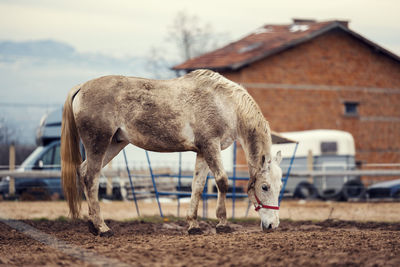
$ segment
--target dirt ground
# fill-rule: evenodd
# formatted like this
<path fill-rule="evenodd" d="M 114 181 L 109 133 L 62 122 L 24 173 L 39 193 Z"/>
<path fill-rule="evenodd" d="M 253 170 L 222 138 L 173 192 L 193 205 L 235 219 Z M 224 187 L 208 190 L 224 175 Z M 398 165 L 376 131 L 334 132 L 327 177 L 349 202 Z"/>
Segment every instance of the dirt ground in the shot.
<path fill-rule="evenodd" d="M 116 259 L 121 265 L 125 263 L 132 266 L 319 266 L 400 266 L 400 223 L 361 223 L 330 220 L 317 223 L 283 221 L 279 229 L 269 233 L 260 232 L 257 223 L 248 223 L 234 224 L 235 232 L 217 235 L 214 231 L 215 222 L 202 222 L 201 226 L 205 233 L 202 235 L 188 236 L 184 222 L 153 223 L 140 221 L 128 222 L 107 221 L 116 234 L 110 238 L 102 238 L 88 233 L 86 223 L 82 221 L 71 222 L 67 221 L 23 221 L 28 224 L 59 239 L 96 254 L 90 258 L 95 261 L 96 255 L 101 255 L 111 259 Z M 38 242 L 0 222 L 0 266 L 36 266 L 40 265 L 51 266 L 87 266 L 91 263 L 66 255 L 61 251 Z M 119 265 L 115 263 L 102 265 Z"/>
<path fill-rule="evenodd" d="M 316 220 L 320 221 L 330 219 L 360 221 L 395 222 L 400 222 L 400 202 L 349 202 L 305 201 L 283 200 L 279 211 L 281 219 L 296 220 Z M 0 217 L 14 219 L 36 219 L 40 218 L 55 219 L 68 216 L 68 209 L 66 203 L 62 201 L 36 202 L 0 201 Z M 104 201 L 100 203 L 104 219 L 121 220 L 130 220 L 138 217 L 134 203 L 131 201 Z M 155 200 L 138 202 L 139 211 L 141 216 L 150 216 L 159 215 L 159 211 L 158 206 Z M 178 216 L 177 202 L 164 199 L 161 204 L 163 215 L 169 215 Z M 248 205 L 248 199 L 235 201 L 235 218 L 242 218 L 246 216 L 246 212 Z M 208 201 L 207 218 L 216 218 L 215 213 L 216 201 L 213 199 Z M 185 217 L 189 205 L 187 201 L 182 200 L 180 204 L 179 217 Z M 229 198 L 226 205 L 228 218 L 232 217 L 232 202 Z M 260 218 L 251 205 L 248 213 L 248 217 L 253 218 Z M 87 204 L 83 202 L 81 215 L 84 219 L 88 215 Z M 198 213 L 201 218 L 203 215 L 203 203 L 200 203 Z"/>
<path fill-rule="evenodd" d="M 187 235 L 185 221 L 172 219 L 166 222 L 138 219 L 127 221 L 116 221 L 136 217 L 134 206 L 124 213 L 120 209 L 131 203 L 101 203 L 106 217 L 114 213 L 115 219 L 106 221 L 116 235 L 109 238 L 94 236 L 88 232 L 87 223 L 83 220 L 73 221 L 58 217 L 66 214 L 65 202 L 0 202 L 0 266 L 95 266 L 258 266 L 400 266 L 400 203 L 349 203 L 301 202 L 282 202 L 281 213 L 292 217 L 281 220 L 281 225 L 277 230 L 266 233 L 260 232 L 258 220 L 231 222 L 232 232 L 221 234 L 215 232 L 216 221 L 211 220 L 201 221 L 202 235 Z M 143 213 L 151 207 L 153 214 L 157 212 L 157 206 L 153 207 L 155 203 L 139 203 Z M 163 209 L 167 214 L 169 206 L 171 214 L 176 213 L 176 203 L 163 203 Z M 27 220 L 30 216 L 35 218 L 46 217 L 39 211 L 47 209 L 47 215 L 52 214 L 56 220 L 31 219 Z M 236 203 L 243 206 L 235 211 L 237 217 L 242 217 L 248 203 Z M 28 231 L 24 233 L 18 227 L 18 223 L 24 223 Z M 76 251 L 71 255 L 69 246 L 73 246 Z M 302 213 L 305 219 L 295 220 Z M 358 220 L 353 213 L 362 215 Z M 9 218 L 19 219 L 16 221 L 4 220 Z M 318 219 L 310 219 L 313 213 Z M 208 203 L 211 213 L 212 203 Z M 29 230 L 32 225 L 37 230 Z M 36 236 L 29 231 L 36 232 Z"/>

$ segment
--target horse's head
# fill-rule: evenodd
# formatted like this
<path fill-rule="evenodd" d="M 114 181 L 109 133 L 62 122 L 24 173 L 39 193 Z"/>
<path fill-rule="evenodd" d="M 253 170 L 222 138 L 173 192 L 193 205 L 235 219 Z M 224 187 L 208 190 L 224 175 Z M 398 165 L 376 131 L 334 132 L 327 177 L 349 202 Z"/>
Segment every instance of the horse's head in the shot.
<path fill-rule="evenodd" d="M 281 178 L 282 176 L 282 171 L 279 165 L 282 159 L 280 150 L 273 159 L 268 159 L 262 158 L 262 164 L 261 171 L 249 181 L 248 192 L 249 199 L 253 202 L 256 210 L 260 215 L 261 219 L 261 229 L 264 231 L 271 229 L 277 228 L 279 224 L 279 195 L 282 184 Z"/>

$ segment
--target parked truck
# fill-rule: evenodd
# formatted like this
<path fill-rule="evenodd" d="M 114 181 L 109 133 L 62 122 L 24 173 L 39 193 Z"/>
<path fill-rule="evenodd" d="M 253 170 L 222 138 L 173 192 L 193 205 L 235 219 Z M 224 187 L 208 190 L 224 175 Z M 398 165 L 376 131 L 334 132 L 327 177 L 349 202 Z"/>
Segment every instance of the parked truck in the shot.
<path fill-rule="evenodd" d="M 61 128 L 62 109 L 57 109 L 42 118 L 36 134 L 36 138 L 37 148 L 28 156 L 17 170 L 21 172 L 33 170 L 39 170 L 48 171 L 61 170 L 60 146 Z M 60 177 L 56 177 L 44 178 L 40 177 L 34 178 L 15 178 L 15 196 L 9 195 L 9 185 L 10 177 L 4 177 L 0 182 L 0 197 L 7 199 L 13 198 L 33 200 L 38 199 L 47 200 L 64 198 Z M 107 196 L 115 199 L 122 199 L 119 179 L 112 179 L 112 196 Z M 99 197 L 103 198 L 106 197 L 107 178 L 101 176 L 100 180 Z"/>

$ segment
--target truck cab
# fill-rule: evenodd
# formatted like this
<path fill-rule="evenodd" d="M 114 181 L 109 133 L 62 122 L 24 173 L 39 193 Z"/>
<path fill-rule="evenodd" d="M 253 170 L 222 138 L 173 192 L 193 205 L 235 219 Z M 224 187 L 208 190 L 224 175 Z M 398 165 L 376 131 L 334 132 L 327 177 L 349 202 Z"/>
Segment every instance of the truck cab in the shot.
<path fill-rule="evenodd" d="M 42 118 L 36 135 L 37 148 L 28 156 L 17 170 L 21 172 L 32 170 L 61 170 L 60 147 L 61 119 L 62 109 L 57 109 Z M 4 199 L 15 198 L 26 200 L 42 200 L 59 199 L 64 197 L 60 177 L 42 178 L 15 178 L 15 196 L 11 197 L 9 194 L 9 177 L 4 177 L 0 183 L 0 194 Z"/>

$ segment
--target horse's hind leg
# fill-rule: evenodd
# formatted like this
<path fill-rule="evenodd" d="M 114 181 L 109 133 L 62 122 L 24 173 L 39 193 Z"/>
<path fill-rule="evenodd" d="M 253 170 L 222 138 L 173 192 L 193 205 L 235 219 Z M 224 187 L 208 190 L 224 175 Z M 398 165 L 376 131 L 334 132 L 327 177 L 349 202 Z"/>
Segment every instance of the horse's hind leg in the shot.
<path fill-rule="evenodd" d="M 188 209 L 187 219 L 189 226 L 188 230 L 189 234 L 198 234 L 202 233 L 199 227 L 197 220 L 198 205 L 206 180 L 207 175 L 209 171 L 208 165 L 201 154 L 197 154 L 196 162 L 192 184 L 192 190 L 190 206 L 189 211 Z"/>
<path fill-rule="evenodd" d="M 99 177 L 101 169 L 111 160 L 127 145 L 126 141 L 115 140 L 115 138 L 110 139 L 109 143 L 103 142 L 103 146 L 96 147 L 95 153 L 89 146 L 87 149 L 87 160 L 81 165 L 80 172 L 80 178 L 83 185 L 85 195 L 87 200 L 89 211 L 89 229 L 93 234 L 103 236 L 111 236 L 112 232 L 105 223 L 102 217 L 98 198 L 99 182 Z"/>
<path fill-rule="evenodd" d="M 115 141 L 114 137 L 113 139 L 108 147 L 104 158 L 103 161 L 102 167 L 103 167 L 109 163 L 125 146 L 129 144 L 129 142 L 124 140 L 122 141 Z"/>
<path fill-rule="evenodd" d="M 105 235 L 108 236 L 113 234 L 105 223 L 103 219 L 100 211 L 100 207 L 98 198 L 99 182 L 99 177 L 102 165 L 102 157 L 97 156 L 87 153 L 87 160 L 81 165 L 80 172 L 80 178 L 83 185 L 84 191 L 88 205 L 89 213 L 89 230 L 95 235 L 101 234 L 101 236 Z"/>

